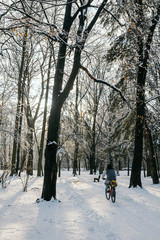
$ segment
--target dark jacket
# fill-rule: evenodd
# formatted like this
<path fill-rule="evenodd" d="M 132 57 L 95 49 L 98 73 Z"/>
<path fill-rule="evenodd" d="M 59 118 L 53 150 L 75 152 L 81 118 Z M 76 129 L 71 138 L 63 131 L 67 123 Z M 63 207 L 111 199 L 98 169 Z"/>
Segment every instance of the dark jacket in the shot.
<path fill-rule="evenodd" d="M 116 174 L 114 169 L 108 169 L 106 170 L 107 180 L 111 181 L 112 180 L 116 180 Z"/>

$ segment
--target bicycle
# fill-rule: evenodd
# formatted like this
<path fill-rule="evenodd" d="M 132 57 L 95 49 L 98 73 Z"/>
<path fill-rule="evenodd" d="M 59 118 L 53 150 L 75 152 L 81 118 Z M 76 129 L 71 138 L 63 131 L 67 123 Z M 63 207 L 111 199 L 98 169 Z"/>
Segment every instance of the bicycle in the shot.
<path fill-rule="evenodd" d="M 114 203 L 116 199 L 116 189 L 115 189 L 117 185 L 117 182 L 114 180 L 110 181 L 110 182 L 107 189 L 106 187 L 105 190 L 105 195 L 107 200 L 109 200 L 111 197 L 112 202 Z"/>

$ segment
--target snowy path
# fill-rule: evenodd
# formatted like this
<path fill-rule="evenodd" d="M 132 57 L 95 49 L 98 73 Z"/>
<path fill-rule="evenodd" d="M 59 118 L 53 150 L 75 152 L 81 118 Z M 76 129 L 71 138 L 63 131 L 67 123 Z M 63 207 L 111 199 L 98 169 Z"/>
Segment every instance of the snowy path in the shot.
<path fill-rule="evenodd" d="M 40 197 L 41 193 L 43 178 L 32 178 L 29 184 L 27 193 L 22 192 L 22 185 L 20 179 L 14 179 L 9 186 L 5 189 L 0 188 L 0 239 L 3 240 L 65 240 L 104 240 L 151 240 L 149 239 L 159 240 L 160 232 L 159 222 L 160 214 L 160 185 L 153 185 L 150 178 L 143 179 L 143 189 L 128 189 L 129 178 L 124 171 L 118 177 L 117 198 L 116 203 L 106 200 L 104 193 L 104 184 L 103 180 L 94 184 L 93 180 L 94 177 L 83 171 L 80 176 L 73 177 L 71 172 L 64 171 L 61 178 L 58 178 L 57 189 L 57 198 L 62 202 L 55 201 L 35 203 L 35 200 Z"/>

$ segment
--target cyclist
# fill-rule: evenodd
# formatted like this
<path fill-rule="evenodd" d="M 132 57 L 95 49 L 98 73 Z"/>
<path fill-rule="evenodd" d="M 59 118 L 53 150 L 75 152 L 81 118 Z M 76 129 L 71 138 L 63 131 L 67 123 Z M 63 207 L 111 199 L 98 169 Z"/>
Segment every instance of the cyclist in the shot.
<path fill-rule="evenodd" d="M 103 180 L 105 179 L 105 181 L 104 185 L 105 183 L 106 188 L 108 188 L 108 186 L 110 182 L 110 181 L 115 180 L 116 182 L 116 174 L 112 164 L 110 162 L 107 166 L 107 169 L 103 172 L 102 177 Z M 107 176 L 106 179 L 103 177 L 105 177 L 105 174 Z"/>

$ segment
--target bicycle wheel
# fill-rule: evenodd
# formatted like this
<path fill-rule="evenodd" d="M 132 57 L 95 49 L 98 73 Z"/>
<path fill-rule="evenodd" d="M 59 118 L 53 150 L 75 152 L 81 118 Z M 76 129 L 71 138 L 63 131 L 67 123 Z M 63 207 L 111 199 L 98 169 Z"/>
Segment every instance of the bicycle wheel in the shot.
<path fill-rule="evenodd" d="M 111 199 L 113 203 L 114 203 L 116 199 L 116 194 L 115 187 L 112 188 Z"/>
<path fill-rule="evenodd" d="M 109 200 L 110 198 L 110 188 L 108 187 L 109 188 L 105 188 L 105 194 L 107 199 Z"/>

